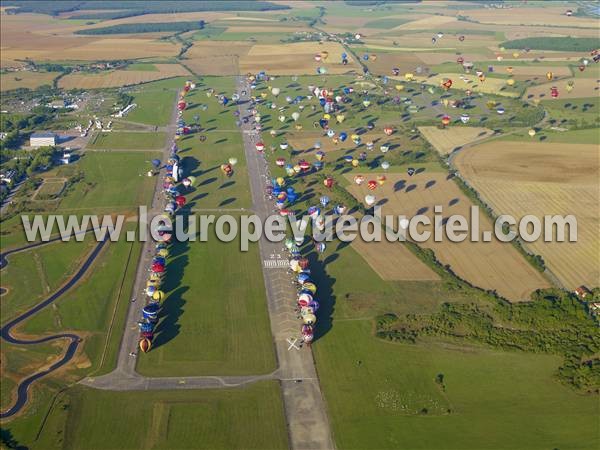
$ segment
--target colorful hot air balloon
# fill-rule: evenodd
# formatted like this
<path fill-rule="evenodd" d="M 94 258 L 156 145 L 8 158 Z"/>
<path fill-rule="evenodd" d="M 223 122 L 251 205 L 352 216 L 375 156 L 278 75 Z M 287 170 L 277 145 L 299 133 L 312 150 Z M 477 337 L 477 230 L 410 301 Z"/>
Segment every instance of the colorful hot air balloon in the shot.
<path fill-rule="evenodd" d="M 367 183 L 367 186 L 369 190 L 374 190 L 376 189 L 378 185 L 377 181 L 373 180 L 369 180 Z"/>
<path fill-rule="evenodd" d="M 394 131 L 393 127 L 389 126 L 385 126 L 383 130 L 386 135 L 388 136 L 392 135 Z"/>
<path fill-rule="evenodd" d="M 354 182 L 358 185 L 360 186 L 365 181 L 365 177 L 362 175 L 356 175 L 354 178 Z"/>
<path fill-rule="evenodd" d="M 139 343 L 139 347 L 140 349 L 143 353 L 147 353 L 151 349 L 152 345 L 151 340 L 147 338 L 142 338 L 144 339 L 140 339 Z"/>
<path fill-rule="evenodd" d="M 451 119 L 448 115 L 444 115 L 441 120 L 442 126 L 445 127 L 450 124 Z"/>
<path fill-rule="evenodd" d="M 324 181 L 324 186 L 330 189 L 331 189 L 335 183 L 335 180 L 331 177 L 326 177 Z"/>

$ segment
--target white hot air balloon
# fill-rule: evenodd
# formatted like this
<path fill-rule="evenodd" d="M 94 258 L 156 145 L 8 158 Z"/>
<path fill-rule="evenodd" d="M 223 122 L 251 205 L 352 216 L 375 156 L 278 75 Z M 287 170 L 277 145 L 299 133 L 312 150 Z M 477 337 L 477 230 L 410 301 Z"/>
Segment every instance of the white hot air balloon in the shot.
<path fill-rule="evenodd" d="M 229 158 L 228 163 L 229 161 L 229 164 L 233 166 L 237 164 L 238 160 L 238 159 L 234 157 L 230 157 L 232 158 Z"/>
<path fill-rule="evenodd" d="M 271 89 L 271 93 L 275 96 L 278 96 L 280 92 L 280 88 L 274 87 Z"/>
<path fill-rule="evenodd" d="M 374 195 L 370 195 L 370 194 L 365 196 L 365 202 L 368 206 L 372 206 L 375 202 L 376 201 L 376 197 Z"/>
<path fill-rule="evenodd" d="M 389 169 L 390 165 L 390 163 L 386 161 L 384 161 L 381 163 L 381 167 L 385 170 Z"/>
<path fill-rule="evenodd" d="M 460 117 L 461 122 L 464 124 L 468 123 L 470 119 L 470 116 L 467 114 L 462 114 Z"/>
<path fill-rule="evenodd" d="M 295 121 L 297 121 L 299 119 L 300 115 L 298 112 L 293 112 L 291 115 L 292 119 Z"/>
<path fill-rule="evenodd" d="M 410 223 L 408 219 L 404 218 L 403 218 L 399 220 L 399 224 L 402 229 L 407 229 Z"/>

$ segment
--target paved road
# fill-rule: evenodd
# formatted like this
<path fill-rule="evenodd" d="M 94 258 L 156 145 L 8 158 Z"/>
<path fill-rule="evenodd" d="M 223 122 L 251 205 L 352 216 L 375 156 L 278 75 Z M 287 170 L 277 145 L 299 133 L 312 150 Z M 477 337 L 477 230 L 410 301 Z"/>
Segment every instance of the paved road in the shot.
<path fill-rule="evenodd" d="M 263 269 L 272 333 L 275 344 L 286 415 L 292 449 L 330 449 L 334 448 L 325 406 L 315 368 L 311 350 L 306 347 L 299 349 L 290 345 L 287 340 L 299 338 L 301 323 L 294 312 L 296 291 L 286 267 L 267 268 L 264 264 Z M 250 181 L 254 212 L 263 219 L 272 214 L 275 205 L 264 196 L 266 183 L 270 178 L 263 154 L 256 151 L 255 144 L 261 137 L 252 130 L 252 121 L 242 125 L 243 130 L 242 134 Z M 282 243 L 272 243 L 264 237 L 259 241 L 261 260 L 281 259 L 277 255 L 286 256 Z M 249 86 L 241 76 L 238 80 L 238 91 L 241 100 L 248 100 L 247 96 L 242 96 L 242 91 L 250 92 Z M 247 101 L 239 109 L 242 117 L 249 114 L 252 107 Z"/>
<path fill-rule="evenodd" d="M 12 200 L 25 181 L 28 179 L 24 177 L 24 179 L 15 184 L 9 193 L 0 206 L 0 214 L 4 213 L 12 201 Z"/>

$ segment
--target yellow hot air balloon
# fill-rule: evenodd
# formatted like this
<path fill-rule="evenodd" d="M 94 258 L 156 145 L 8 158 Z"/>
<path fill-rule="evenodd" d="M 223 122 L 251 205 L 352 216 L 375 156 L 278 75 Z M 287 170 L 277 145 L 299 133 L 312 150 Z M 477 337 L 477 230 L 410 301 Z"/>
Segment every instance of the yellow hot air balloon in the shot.
<path fill-rule="evenodd" d="M 404 77 L 405 77 L 406 80 L 411 81 L 414 79 L 414 74 L 412 73 L 405 73 Z"/>
<path fill-rule="evenodd" d="M 342 114 L 338 114 L 337 116 L 336 114 L 336 119 L 338 123 L 342 123 L 344 121 L 345 117 L 346 116 Z"/>
<path fill-rule="evenodd" d="M 511 78 L 510 77 L 507 81 L 507 83 L 509 86 L 513 86 L 515 84 L 515 80 Z"/>
<path fill-rule="evenodd" d="M 279 186 L 284 186 L 285 184 L 285 179 L 282 177 L 278 177 L 276 180 L 276 182 L 278 185 Z"/>
<path fill-rule="evenodd" d="M 449 103 L 448 99 L 444 98 L 442 101 L 443 105 L 446 107 L 447 107 Z"/>
<path fill-rule="evenodd" d="M 515 52 L 512 54 L 513 58 L 518 58 L 520 54 L 517 52 Z"/>
<path fill-rule="evenodd" d="M 329 52 L 327 51 L 322 51 L 321 54 L 322 59 L 325 60 L 328 58 L 329 54 Z"/>
<path fill-rule="evenodd" d="M 530 137 L 534 137 L 536 133 L 536 132 L 534 129 L 530 129 L 528 132 L 528 134 Z"/>
<path fill-rule="evenodd" d="M 550 82 L 553 78 L 553 72 L 549 71 L 546 73 L 546 77 Z"/>
<path fill-rule="evenodd" d="M 355 134 L 353 134 L 352 136 L 351 134 L 351 139 L 354 140 L 359 138 L 359 135 Z"/>
<path fill-rule="evenodd" d="M 506 69 L 506 71 L 510 74 L 514 73 L 513 72 L 513 68 L 512 66 L 508 66 Z"/>
<path fill-rule="evenodd" d="M 303 125 L 299 123 L 296 123 L 294 126 L 295 129 L 297 130 L 301 130 L 303 127 Z"/>
<path fill-rule="evenodd" d="M 264 92 L 260 94 L 263 99 L 264 99 L 266 98 L 268 94 Z"/>
<path fill-rule="evenodd" d="M 164 301 L 165 293 L 159 290 L 157 291 L 155 291 L 152 296 L 153 300 L 161 302 L 163 299 Z"/>
<path fill-rule="evenodd" d="M 359 160 L 357 159 L 353 159 L 352 162 L 352 166 L 354 167 L 358 167 L 359 165 Z"/>
<path fill-rule="evenodd" d="M 328 120 L 332 119 L 331 118 L 331 115 L 327 113 L 323 115 L 323 119 Z"/>
<path fill-rule="evenodd" d="M 405 90 L 404 89 L 404 85 L 400 84 L 396 84 L 398 85 L 395 85 L 395 89 L 399 91 Z"/>

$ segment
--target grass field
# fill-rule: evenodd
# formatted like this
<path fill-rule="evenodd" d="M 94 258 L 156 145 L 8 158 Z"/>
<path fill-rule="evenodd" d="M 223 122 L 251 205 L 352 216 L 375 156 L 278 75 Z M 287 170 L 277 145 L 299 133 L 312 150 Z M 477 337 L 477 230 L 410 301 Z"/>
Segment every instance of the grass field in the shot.
<path fill-rule="evenodd" d="M 600 90 L 598 79 L 594 78 L 568 78 L 557 80 L 529 88 L 525 93 L 525 98 L 535 100 L 544 100 L 555 101 L 551 96 L 551 87 L 557 87 L 559 92 L 558 100 L 567 99 L 585 98 L 598 96 L 599 88 Z M 569 93 L 568 88 L 568 82 L 573 82 L 573 88 Z"/>
<path fill-rule="evenodd" d="M 74 185 L 64 196 L 59 205 L 59 212 L 73 212 L 91 210 L 114 213 L 120 210 L 137 208 L 138 205 L 148 204 L 155 180 L 146 176 L 146 171 L 151 168 L 150 161 L 160 155 L 154 152 L 139 152 L 88 152 L 81 159 L 78 166 L 73 165 L 60 167 L 57 171 L 58 176 L 62 175 L 73 170 L 81 170 L 84 174 L 85 182 Z"/>
<path fill-rule="evenodd" d="M 155 83 L 151 83 L 141 88 L 132 94 L 134 98 L 132 102 L 138 105 L 126 115 L 125 120 L 149 125 L 162 126 L 167 125 L 170 119 L 176 95 L 174 91 L 169 89 L 155 87 Z"/>
<path fill-rule="evenodd" d="M 28 251 L 19 253 L 9 256 L 9 264 L 2 271 L 2 287 L 7 288 L 8 292 L 2 298 L 1 305 L 1 323 L 5 323 L 29 308 L 54 291 L 76 270 L 82 260 L 91 249 L 93 242 L 90 238 L 83 242 L 53 243 Z"/>
<path fill-rule="evenodd" d="M 224 449 L 235 448 L 260 449 L 285 449 L 288 445 L 281 396 L 276 382 L 262 382 L 244 388 L 223 390 L 190 390 L 144 392 L 110 392 L 77 387 L 70 389 L 60 396 L 43 427 L 41 427 L 41 414 L 33 415 L 18 423 L 11 423 L 7 428 L 19 442 L 29 442 L 32 448 L 61 448 L 65 449 L 98 448 L 127 449 L 170 448 Z M 24 441 L 25 436 L 35 436 L 39 428 L 41 434 L 36 440 Z"/>
<path fill-rule="evenodd" d="M 162 132 L 151 133 L 147 132 L 111 132 L 107 133 L 101 132 L 96 132 L 95 136 L 89 142 L 87 148 L 92 149 L 121 150 L 154 150 L 159 149 L 164 145 L 166 138 L 166 134 Z"/>
<path fill-rule="evenodd" d="M 595 438 L 595 418 L 598 413 L 597 398 L 580 396 L 553 380 L 553 373 L 559 363 L 559 358 L 527 353 L 494 351 L 486 348 L 434 343 L 416 346 L 389 343 L 372 337 L 372 323 L 368 321 L 336 321 L 326 338 L 314 345 L 322 388 L 327 402 L 338 447 L 352 449 L 370 448 L 387 449 L 401 448 L 444 449 L 487 448 L 493 449 L 510 448 L 546 449 L 551 448 L 586 448 Z M 440 372 L 444 376 L 445 391 L 434 380 Z"/>
<path fill-rule="evenodd" d="M 162 79 L 190 75 L 189 71 L 179 64 L 139 64 L 130 66 L 123 70 L 116 70 L 94 74 L 90 74 L 76 73 L 67 75 L 59 80 L 59 87 L 66 89 L 97 89 L 135 85 L 142 83 L 146 83 Z"/>
<path fill-rule="evenodd" d="M 22 72 L 4 73 L 0 78 L 0 91 L 7 91 L 21 88 L 34 89 L 43 85 L 52 85 L 53 80 L 61 73 L 57 72 L 40 72 L 20 71 Z"/>
<path fill-rule="evenodd" d="M 577 220 L 577 242 L 546 242 L 542 239 L 526 244 L 532 251 L 543 256 L 547 266 L 559 279 L 565 287 L 571 290 L 580 285 L 599 286 L 600 274 L 595 263 L 600 247 L 597 231 L 599 224 L 596 212 L 599 203 L 598 183 L 600 166 L 597 146 L 592 144 L 573 144 L 508 141 L 499 141 L 476 146 L 458 154 L 455 163 L 462 174 L 480 193 L 498 214 L 510 214 L 517 218 L 529 213 L 541 219 L 547 214 L 573 214 Z"/>

